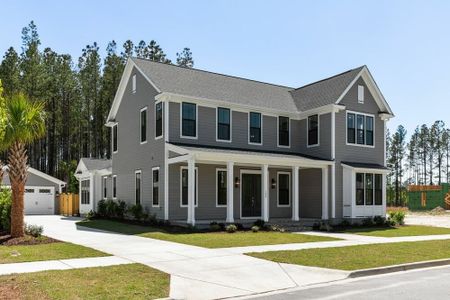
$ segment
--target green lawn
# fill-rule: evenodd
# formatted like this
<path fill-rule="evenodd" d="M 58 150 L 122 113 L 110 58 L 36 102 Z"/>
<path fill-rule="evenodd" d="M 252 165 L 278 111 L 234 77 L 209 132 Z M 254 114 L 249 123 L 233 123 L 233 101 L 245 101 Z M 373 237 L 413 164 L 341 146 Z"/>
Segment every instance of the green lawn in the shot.
<path fill-rule="evenodd" d="M 169 287 L 170 279 L 169 275 L 159 271 L 140 264 L 130 264 L 115 266 L 77 269 L 58 271 L 50 271 L 4 276 L 0 276 L 0 299 L 151 299 L 164 298 L 169 296 Z"/>
<path fill-rule="evenodd" d="M 440 240 L 438 241 L 404 242 L 398 243 L 364 245 L 341 247 L 287 251 L 274 251 L 259 253 L 248 253 L 248 255 L 277 262 L 344 270 L 354 270 L 372 268 L 392 265 L 422 261 L 439 259 L 450 258 L 450 240 Z"/>
<path fill-rule="evenodd" d="M 186 244 L 208 248 L 216 248 L 237 247 L 280 244 L 328 241 L 337 240 L 337 239 L 325 237 L 297 234 L 274 232 L 267 232 L 261 231 L 257 233 L 246 231 L 233 233 L 219 232 L 190 232 L 184 228 L 171 227 L 171 230 L 145 226 L 136 225 L 107 220 L 93 220 L 78 222 L 77 225 L 127 234 L 132 234 L 140 236 Z"/>
<path fill-rule="evenodd" d="M 0 264 L 7 263 L 12 263 L 36 261 L 49 260 L 91 257 L 108 256 L 108 254 L 89 248 L 69 243 L 59 242 L 55 243 L 32 245 L 8 246 L 0 246 Z M 16 256 L 11 254 L 21 254 Z"/>
<path fill-rule="evenodd" d="M 341 232 L 347 233 L 351 233 L 360 235 L 382 237 L 391 237 L 410 236 L 433 235 L 450 234 L 450 228 L 437 227 L 416 225 L 405 225 L 407 226 L 393 227 L 384 227 L 362 228 L 358 228 L 358 227 L 345 230 Z"/>

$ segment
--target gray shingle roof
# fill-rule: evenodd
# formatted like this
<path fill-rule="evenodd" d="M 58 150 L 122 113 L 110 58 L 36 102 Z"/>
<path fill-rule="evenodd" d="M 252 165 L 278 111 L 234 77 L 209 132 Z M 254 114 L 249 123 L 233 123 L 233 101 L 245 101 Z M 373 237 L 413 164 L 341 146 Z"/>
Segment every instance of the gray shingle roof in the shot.
<path fill-rule="evenodd" d="M 112 167 L 112 160 L 102 159 L 85 158 L 81 158 L 81 160 L 89 171 L 94 170 L 100 170 L 110 168 Z"/>

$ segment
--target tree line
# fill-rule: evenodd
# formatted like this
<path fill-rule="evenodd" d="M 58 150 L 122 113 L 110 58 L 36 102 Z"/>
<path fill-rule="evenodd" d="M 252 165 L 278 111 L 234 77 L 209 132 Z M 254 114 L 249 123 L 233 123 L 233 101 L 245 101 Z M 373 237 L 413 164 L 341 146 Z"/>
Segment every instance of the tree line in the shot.
<path fill-rule="evenodd" d="M 61 54 L 48 47 L 42 48 L 36 24 L 32 20 L 22 31 L 22 46 L 18 52 L 13 46 L 6 51 L 0 64 L 0 77 L 4 90 L 4 95 L 7 100 L 21 92 L 31 101 L 43 101 L 45 105 L 47 131 L 45 136 L 28 147 L 29 165 L 46 173 L 69 182 L 69 191 L 77 191 L 77 185 L 72 175 L 80 157 L 109 158 L 111 154 L 110 139 L 110 132 L 104 125 L 122 75 L 127 59 L 131 56 L 169 64 L 174 64 L 188 68 L 193 67 L 194 62 L 191 50 L 186 48 L 176 54 L 176 60 L 172 62 L 159 44 L 153 40 L 146 42 L 142 40 L 136 43 L 128 39 L 120 48 L 114 40 L 110 41 L 106 47 L 106 55 L 103 59 L 100 54 L 100 46 L 95 42 L 84 47 L 76 60 L 70 54 Z"/>
<path fill-rule="evenodd" d="M 388 176 L 387 189 L 387 196 L 388 204 L 397 205 L 404 205 L 406 200 L 406 189 L 409 184 L 426 185 L 438 185 L 444 182 L 448 183 L 450 178 L 450 130 L 441 119 L 430 125 L 424 124 L 417 126 L 407 142 L 407 131 L 401 124 L 392 135 L 388 130 L 386 139 L 387 165 L 391 172 Z"/>

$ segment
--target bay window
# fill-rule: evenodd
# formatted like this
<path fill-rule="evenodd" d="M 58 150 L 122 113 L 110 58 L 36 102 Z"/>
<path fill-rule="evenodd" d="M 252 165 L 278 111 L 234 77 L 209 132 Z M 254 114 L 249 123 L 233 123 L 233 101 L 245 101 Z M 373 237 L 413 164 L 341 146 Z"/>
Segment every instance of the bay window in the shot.
<path fill-rule="evenodd" d="M 369 206 L 376 205 L 378 206 L 383 204 L 383 189 L 383 178 L 381 174 L 363 173 L 356 173 L 356 182 L 355 186 L 356 190 L 356 206 Z"/>

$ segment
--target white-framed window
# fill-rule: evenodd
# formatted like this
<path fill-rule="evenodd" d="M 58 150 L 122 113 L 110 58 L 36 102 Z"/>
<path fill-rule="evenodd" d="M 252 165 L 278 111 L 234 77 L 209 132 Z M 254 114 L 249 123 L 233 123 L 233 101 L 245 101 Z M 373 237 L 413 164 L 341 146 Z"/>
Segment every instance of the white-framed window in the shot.
<path fill-rule="evenodd" d="M 347 136 L 346 141 L 347 145 L 363 146 L 374 147 L 374 115 L 362 113 L 347 111 L 346 121 L 347 131 Z"/>
<path fill-rule="evenodd" d="M 142 188 L 141 190 L 142 180 L 142 174 L 141 170 L 136 170 L 135 173 L 135 203 L 136 205 L 141 204 Z"/>
<path fill-rule="evenodd" d="M 80 184 L 81 186 L 81 204 L 85 205 L 89 205 L 90 203 L 90 180 L 88 179 L 86 180 L 82 180 Z"/>
<path fill-rule="evenodd" d="M 112 126 L 112 149 L 113 153 L 117 153 L 118 149 L 118 123 L 117 123 Z"/>
<path fill-rule="evenodd" d="M 262 145 L 262 128 L 263 126 L 262 121 L 262 117 L 261 113 L 253 112 L 249 112 L 248 117 L 248 142 L 249 144 L 258 145 Z"/>
<path fill-rule="evenodd" d="M 308 116 L 307 121 L 307 145 L 308 147 L 312 147 L 319 146 L 319 140 L 320 142 L 319 133 L 320 127 L 319 120 L 319 116 L 320 115 L 316 114 L 314 115 Z"/>
<path fill-rule="evenodd" d="M 106 201 L 107 197 L 107 176 L 104 176 L 102 179 L 103 193 L 102 191 L 103 195 L 103 199 L 105 199 Z"/>
<path fill-rule="evenodd" d="M 188 167 L 184 166 L 183 165 L 180 169 L 180 206 L 183 207 L 187 207 L 188 205 Z M 198 205 L 198 167 L 195 167 L 195 193 L 194 191 L 195 196 L 194 203 L 196 208 Z"/>
<path fill-rule="evenodd" d="M 362 85 L 358 85 L 358 103 L 359 103 L 363 104 L 364 102 L 364 86 Z"/>
<path fill-rule="evenodd" d="M 232 128 L 232 112 L 229 108 L 217 107 L 216 112 L 216 141 L 225 142 L 231 142 Z"/>
<path fill-rule="evenodd" d="M 159 172 L 160 168 L 159 167 L 156 167 L 152 168 L 152 206 L 155 207 L 159 207 L 160 203 L 159 198 L 159 185 L 160 179 Z"/>
<path fill-rule="evenodd" d="M 143 144 L 147 142 L 147 107 L 145 107 L 140 110 L 140 144 Z"/>
<path fill-rule="evenodd" d="M 291 175 L 289 172 L 285 172 L 279 171 L 281 172 L 277 172 L 277 206 L 280 207 L 289 207 L 291 202 Z"/>
<path fill-rule="evenodd" d="M 159 139 L 160 138 L 163 136 L 163 104 L 162 102 L 159 102 L 155 103 L 155 139 Z"/>
<path fill-rule="evenodd" d="M 132 79 L 132 92 L 133 94 L 136 93 L 136 74 L 133 74 Z"/>
<path fill-rule="evenodd" d="M 198 127 L 198 109 L 196 103 L 181 102 L 180 125 L 181 132 L 180 134 L 182 138 L 197 139 Z"/>
<path fill-rule="evenodd" d="M 278 147 L 282 147 L 289 148 L 290 146 L 290 119 L 289 117 L 279 116 L 278 119 Z"/>
<path fill-rule="evenodd" d="M 113 199 L 117 199 L 117 175 L 113 175 L 112 178 L 112 197 Z"/>
<path fill-rule="evenodd" d="M 216 207 L 226 207 L 227 205 L 227 170 L 222 168 L 218 168 L 217 170 L 216 168 Z"/>
<path fill-rule="evenodd" d="M 378 206 L 382 205 L 383 183 L 383 178 L 382 174 L 364 173 L 356 173 L 356 182 L 355 186 L 356 190 L 355 204 L 358 206 L 371 206 L 375 205 Z"/>

